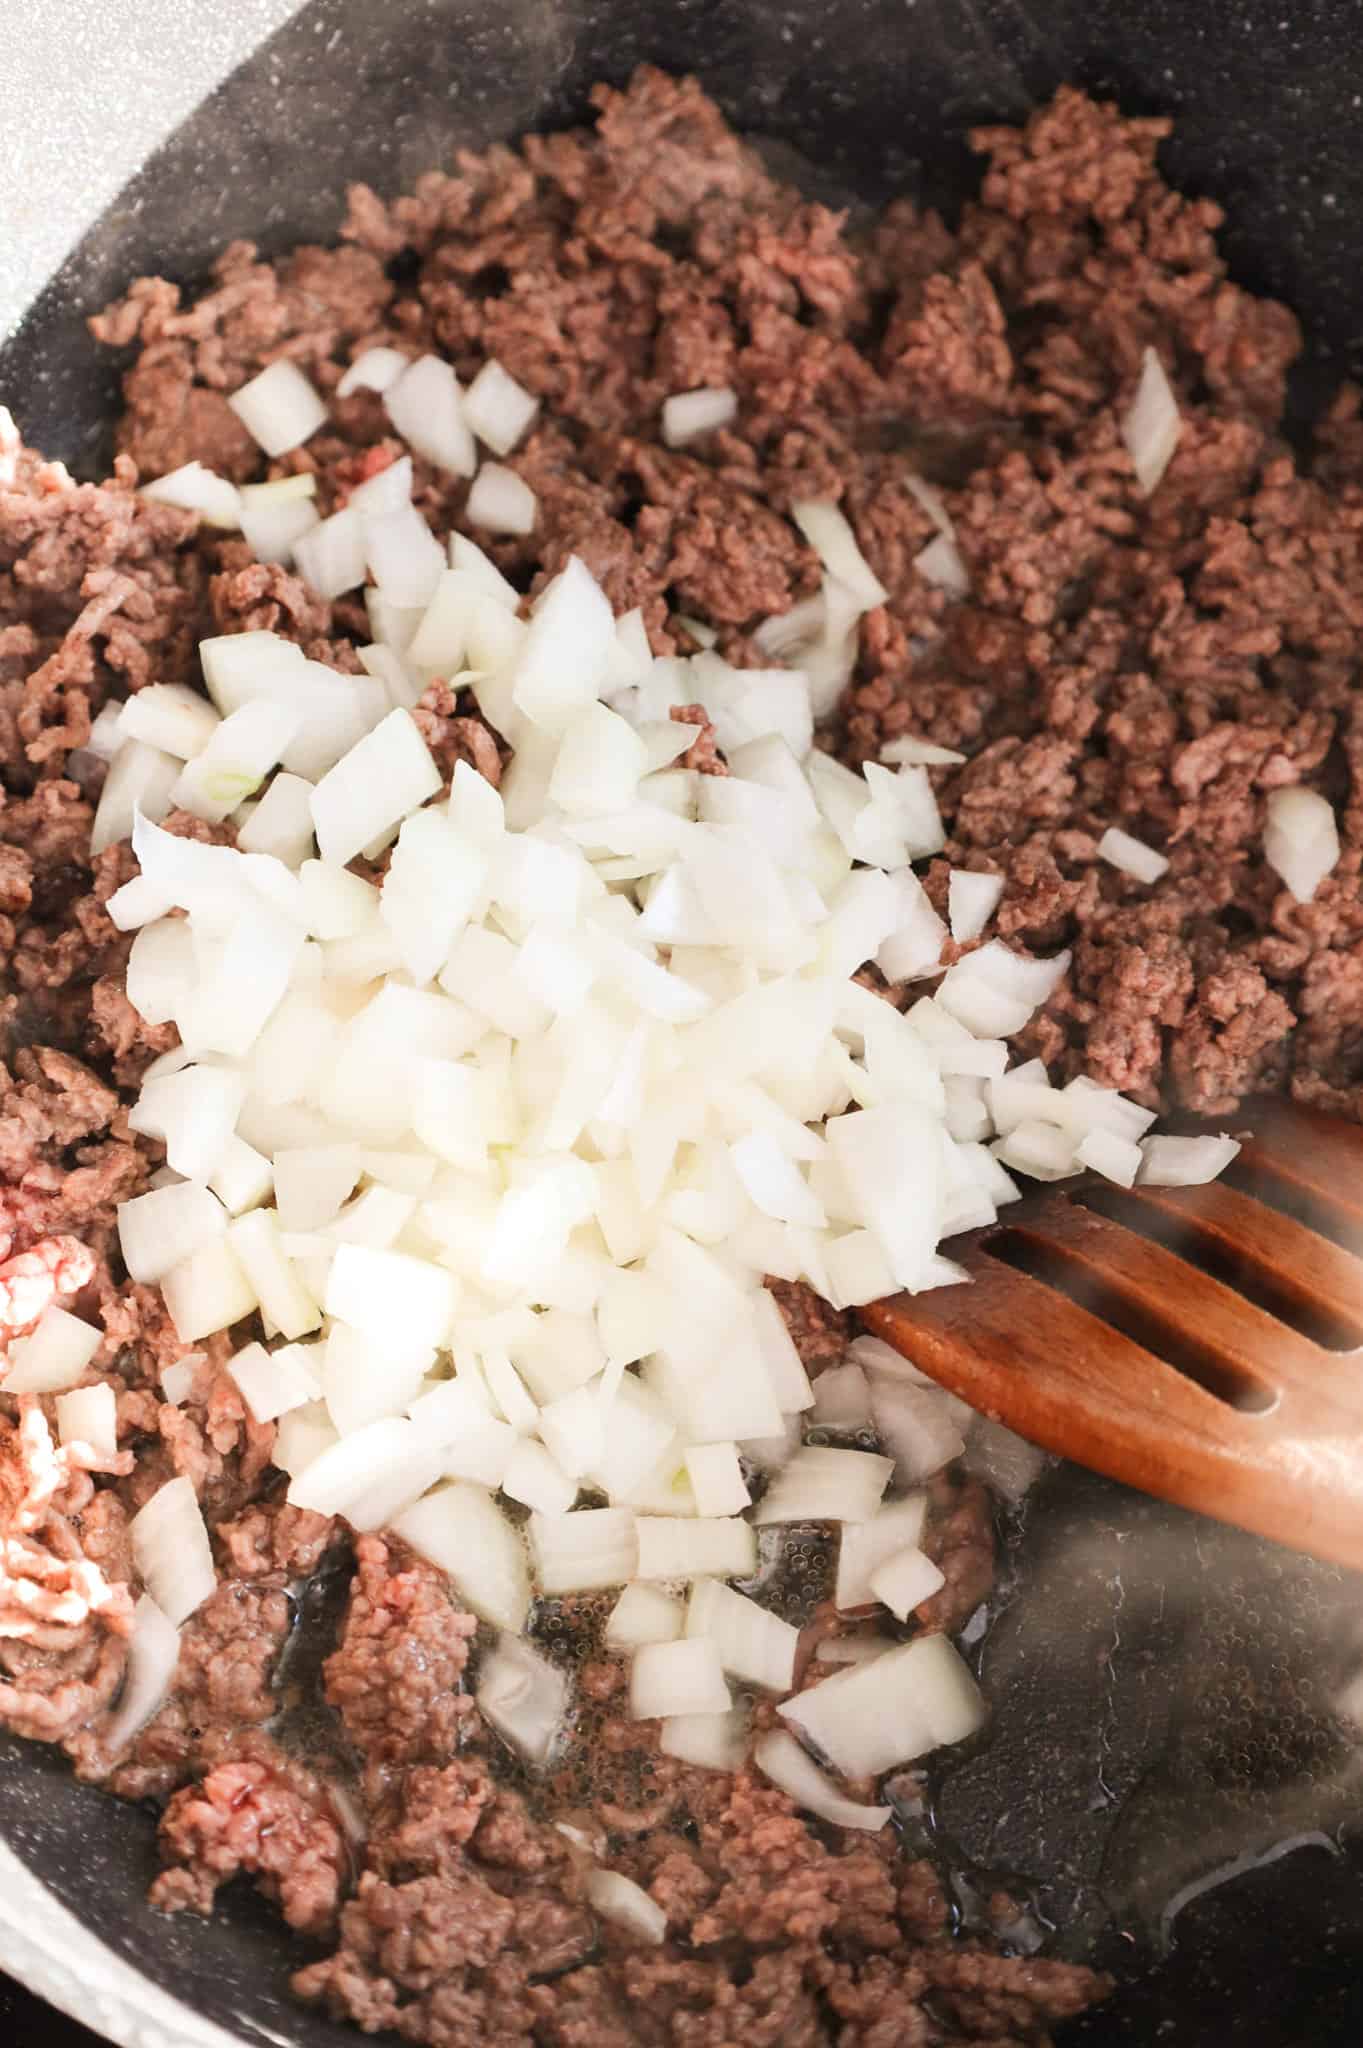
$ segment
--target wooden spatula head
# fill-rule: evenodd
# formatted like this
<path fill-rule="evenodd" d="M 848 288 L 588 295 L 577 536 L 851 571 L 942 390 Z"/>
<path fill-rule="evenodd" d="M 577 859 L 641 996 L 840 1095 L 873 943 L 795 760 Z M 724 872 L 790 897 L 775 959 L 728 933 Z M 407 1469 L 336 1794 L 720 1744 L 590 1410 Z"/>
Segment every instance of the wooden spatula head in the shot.
<path fill-rule="evenodd" d="M 1034 1442 L 1151 1494 L 1363 1570 L 1363 1129 L 1274 1099 L 1255 1103 L 1235 1120 L 1252 1134 L 1222 1180 L 1199 1188 L 1122 1190 L 1088 1177 L 1024 1197 L 993 1224 L 945 1247 L 971 1274 L 974 1283 L 884 1300 L 861 1311 L 865 1324 L 933 1379 Z"/>

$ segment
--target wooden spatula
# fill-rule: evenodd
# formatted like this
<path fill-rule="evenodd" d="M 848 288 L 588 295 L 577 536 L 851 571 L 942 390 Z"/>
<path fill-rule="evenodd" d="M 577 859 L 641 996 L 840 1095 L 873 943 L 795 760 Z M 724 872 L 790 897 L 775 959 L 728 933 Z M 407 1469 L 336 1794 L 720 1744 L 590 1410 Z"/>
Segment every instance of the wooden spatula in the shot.
<path fill-rule="evenodd" d="M 1190 1189 L 1139 1188 L 1128 1192 L 1092 1178 L 1064 1182 L 1007 1207 L 997 1223 L 943 1247 L 972 1273 L 974 1283 L 880 1301 L 861 1311 L 868 1328 L 953 1392 L 1030 1440 L 1144 1491 L 1355 1568 L 1363 1569 L 1363 1129 L 1274 1099 L 1256 1102 L 1233 1121 L 1254 1134 L 1218 1183 Z"/>

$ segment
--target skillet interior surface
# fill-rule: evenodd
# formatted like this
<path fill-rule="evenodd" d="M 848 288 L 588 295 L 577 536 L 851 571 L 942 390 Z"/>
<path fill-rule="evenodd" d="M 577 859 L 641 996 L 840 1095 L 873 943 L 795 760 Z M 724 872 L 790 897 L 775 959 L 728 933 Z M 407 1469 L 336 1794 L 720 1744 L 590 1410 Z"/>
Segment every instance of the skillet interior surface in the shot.
<path fill-rule="evenodd" d="M 844 0 L 835 13 L 811 0 L 505 0 L 313 0 L 157 154 L 64 266 L 0 356 L 0 391 L 34 442 L 88 476 L 105 460 L 119 364 L 88 341 L 83 318 L 142 269 L 195 282 L 225 241 L 243 235 L 272 250 L 334 233 L 350 178 L 393 191 L 453 151 L 580 117 L 591 81 L 624 78 L 639 60 L 698 71 L 740 129 L 765 140 L 816 196 L 840 204 L 909 190 L 950 210 L 974 180 L 963 132 L 977 119 L 1012 119 L 1068 79 L 1181 120 L 1163 159 L 1172 181 L 1229 207 L 1225 247 L 1237 279 L 1293 305 L 1313 345 L 1293 391 L 1298 413 L 1363 356 L 1363 275 L 1352 242 L 1363 199 L 1363 154 L 1356 149 L 1363 62 L 1351 0 L 1206 0 L 1193 11 L 1172 0 L 1059 0 L 1034 16 L 1023 0 Z M 1062 2044 L 1203 2044 L 1230 2031 L 1253 2048 L 1354 2048 L 1363 2034 L 1363 1835 L 1357 1830 L 1359 1729 L 1335 1704 L 1363 1667 L 1363 1619 L 1351 1577 L 1147 1501 L 1069 1467 L 1050 1473 L 1009 1539 L 1004 1589 L 982 1651 L 995 1732 L 941 1776 L 926 1827 L 967 1925 L 995 1879 L 1027 1899 L 1061 1952 L 1105 1962 L 1124 1980 L 1113 2002 L 1059 2032 Z M 149 1976 L 246 2041 L 320 2048 L 358 2037 L 292 2005 L 285 1979 L 304 1951 L 250 1892 L 229 1890 L 211 1924 L 153 1916 L 141 1901 L 154 1866 L 152 1818 L 79 1785 L 43 1750 L 0 1741 L 0 1836 L 82 1920 Z"/>

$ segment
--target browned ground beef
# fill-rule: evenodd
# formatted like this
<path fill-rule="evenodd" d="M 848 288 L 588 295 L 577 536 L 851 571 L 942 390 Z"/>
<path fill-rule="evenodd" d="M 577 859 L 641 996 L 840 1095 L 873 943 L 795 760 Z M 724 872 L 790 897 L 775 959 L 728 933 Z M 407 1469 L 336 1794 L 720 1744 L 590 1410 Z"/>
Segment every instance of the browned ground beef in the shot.
<path fill-rule="evenodd" d="M 782 1795 L 744 1771 L 731 1780 L 656 1755 L 654 1728 L 621 1718 L 617 1664 L 582 1673 L 589 1757 L 543 1788 L 666 1908 L 669 1941 L 644 1951 L 586 1908 L 582 1852 L 500 1780 L 465 1683 L 477 1633 L 431 1568 L 368 1536 L 324 1680 L 361 1792 L 334 1791 L 275 1741 L 276 1679 L 297 1582 L 317 1569 L 337 1532 L 279 1504 L 270 1448 L 222 1369 L 231 1339 L 208 1340 L 183 1402 L 166 1402 L 159 1376 L 183 1355 L 156 1292 L 127 1281 L 115 1251 L 114 1204 L 144 1187 L 158 1148 L 127 1130 L 124 1093 L 174 1033 L 143 1026 L 120 988 L 127 947 L 103 907 L 133 867 L 127 847 L 88 852 L 99 768 L 81 749 L 101 704 L 153 680 L 194 681 L 200 635 L 268 627 L 343 670 L 370 634 L 357 601 L 320 602 L 290 573 L 136 495 L 136 482 L 194 457 L 239 480 L 312 470 L 324 513 L 399 452 L 378 398 L 334 389 L 361 346 L 439 351 L 465 376 L 494 354 L 544 405 L 512 463 L 537 494 L 537 529 L 491 550 L 528 593 L 577 552 L 620 608 L 642 605 L 655 651 L 690 651 L 678 611 L 711 624 L 728 659 L 756 663 L 753 629 L 815 589 L 819 566 L 784 515 L 793 496 L 840 499 L 890 599 L 862 620 L 856 672 L 825 741 L 854 762 L 908 731 L 964 751 L 963 767 L 932 770 L 950 842 L 927 882 L 940 903 L 950 862 L 1001 872 L 1000 933 L 1024 949 L 1074 948 L 1072 970 L 1026 1034 L 1030 1051 L 1142 1098 L 1222 1115 L 1264 1083 L 1357 1116 L 1363 1108 L 1363 728 L 1353 649 L 1363 617 L 1363 437 L 1357 393 L 1342 394 L 1304 462 L 1279 431 L 1294 319 L 1228 282 L 1214 242 L 1218 208 L 1171 193 L 1155 165 L 1164 128 L 1065 90 L 1023 128 L 982 131 L 983 185 L 954 232 L 906 200 L 853 222 L 777 183 L 694 85 L 644 71 L 626 92 L 598 91 L 596 127 L 466 157 L 391 204 L 357 187 L 339 250 L 304 248 L 273 264 L 235 243 L 198 299 L 148 278 L 93 323 L 99 340 L 132 349 L 114 477 L 81 485 L 0 429 L 0 1337 L 61 1301 L 106 1333 L 92 1370 L 118 1389 L 120 1456 L 100 1474 L 53 1450 L 46 1401 L 0 1402 L 0 1722 L 66 1746 L 82 1773 L 166 1801 L 160 1903 L 208 1910 L 218 1884 L 248 1872 L 324 1947 L 297 1987 L 335 2012 L 432 2048 L 580 2048 L 1033 2043 L 1103 1989 L 1088 1972 L 954 1940 L 930 1865 L 898 1861 L 891 1840 L 810 1830 Z M 128 1752 L 111 1759 L 102 1738 L 123 1674 L 134 1586 L 126 1516 L 174 1473 L 191 1477 L 216 1532 L 221 1588 L 186 1627 L 172 1694 Z M 1303 778 L 1336 803 L 1344 852 L 1310 906 L 1290 898 L 1259 852 L 1266 793 Z M 937 1484 L 929 1536 L 948 1580 L 919 1622 L 958 1627 L 990 1584 L 993 1525 L 981 1490 L 950 1473 Z M 281 354 L 298 362 L 330 401 L 330 423 L 303 448 L 267 466 L 225 396 Z M 1146 345 L 1156 346 L 1179 394 L 1184 435 L 1161 487 L 1142 501 L 1118 429 Z M 462 757 L 496 781 L 505 753 L 467 696 L 436 682 L 417 716 L 446 773 Z M 953 603 L 911 567 L 934 529 L 901 480 L 909 463 L 941 485 L 971 582 Z M 684 453 L 658 445 L 658 408 L 668 394 L 727 383 L 739 394 L 736 421 Z M 839 1357 L 849 1330 L 802 1287 L 776 1291 L 810 1369 Z M 1098 834 L 1115 822 L 1169 853 L 1169 873 L 1149 887 L 1096 860 Z M 440 531 L 461 524 L 467 486 L 417 461 L 417 502 Z M 702 705 L 689 762 L 724 773 Z"/>

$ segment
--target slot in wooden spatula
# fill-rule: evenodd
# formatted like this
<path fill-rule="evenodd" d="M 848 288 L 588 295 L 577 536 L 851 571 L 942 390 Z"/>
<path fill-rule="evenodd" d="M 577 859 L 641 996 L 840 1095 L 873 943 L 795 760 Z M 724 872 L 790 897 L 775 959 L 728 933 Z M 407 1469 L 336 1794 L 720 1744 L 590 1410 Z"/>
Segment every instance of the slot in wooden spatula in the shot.
<path fill-rule="evenodd" d="M 1207 1187 L 1121 1189 L 1091 1178 L 1065 1182 L 1007 1207 L 997 1223 L 943 1247 L 971 1272 L 974 1283 L 888 1299 L 861 1310 L 865 1324 L 933 1379 L 1030 1440 L 1144 1491 L 1355 1568 L 1363 1569 L 1363 1129 L 1274 1099 L 1256 1102 L 1233 1121 L 1254 1134 L 1222 1178 Z"/>

